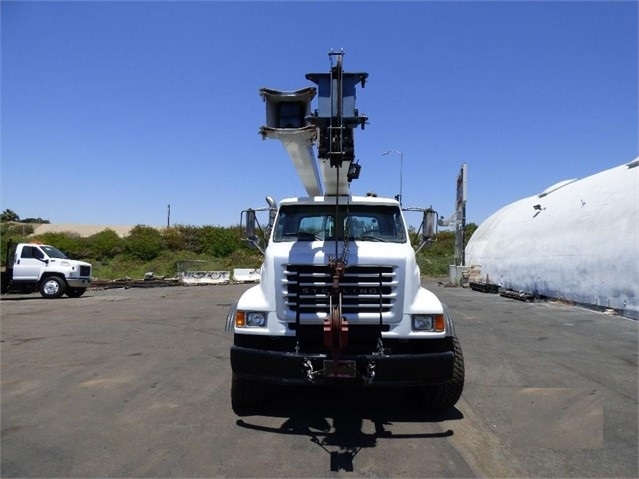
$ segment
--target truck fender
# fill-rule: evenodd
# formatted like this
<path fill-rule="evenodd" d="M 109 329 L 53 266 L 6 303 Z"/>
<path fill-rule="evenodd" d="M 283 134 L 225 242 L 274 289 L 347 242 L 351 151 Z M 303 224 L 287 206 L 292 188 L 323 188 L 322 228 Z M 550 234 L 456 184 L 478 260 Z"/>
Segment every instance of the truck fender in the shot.
<path fill-rule="evenodd" d="M 456 336 L 453 319 L 452 315 L 447 305 L 442 303 L 446 324 L 447 336 L 456 337 Z"/>
<path fill-rule="evenodd" d="M 235 319 L 235 317 L 237 309 L 238 300 L 236 300 L 231 303 L 229 311 L 227 315 L 225 326 L 225 331 L 233 331 Z"/>

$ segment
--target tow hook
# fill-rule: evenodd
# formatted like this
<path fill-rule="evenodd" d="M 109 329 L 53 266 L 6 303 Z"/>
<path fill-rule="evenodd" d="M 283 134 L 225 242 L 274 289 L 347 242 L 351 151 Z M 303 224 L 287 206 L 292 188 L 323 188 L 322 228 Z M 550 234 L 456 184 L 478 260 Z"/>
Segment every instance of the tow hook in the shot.
<path fill-rule="evenodd" d="M 367 384 L 371 384 L 373 381 L 375 377 L 376 373 L 375 368 L 376 370 L 376 362 L 372 361 L 368 363 L 367 368 L 367 373 L 364 379 L 366 379 L 365 380 Z"/>
<path fill-rule="evenodd" d="M 303 363 L 304 373 L 305 371 L 306 380 L 310 382 L 313 382 L 316 374 L 318 373 L 314 371 L 311 361 L 309 360 L 311 359 L 306 359 Z"/>

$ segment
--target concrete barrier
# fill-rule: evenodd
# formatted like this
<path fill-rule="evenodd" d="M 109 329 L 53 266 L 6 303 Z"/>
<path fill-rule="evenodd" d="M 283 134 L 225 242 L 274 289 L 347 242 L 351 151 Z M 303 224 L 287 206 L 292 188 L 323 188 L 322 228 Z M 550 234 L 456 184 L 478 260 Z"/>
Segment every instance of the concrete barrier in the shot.
<path fill-rule="evenodd" d="M 247 268 L 237 268 L 233 270 L 233 278 L 235 282 L 242 283 L 259 283 L 260 281 L 261 270 L 259 268 L 255 269 Z"/>
<path fill-rule="evenodd" d="M 191 285 L 223 284 L 230 284 L 230 271 L 185 271 L 178 274 L 179 279 L 182 284 Z"/>

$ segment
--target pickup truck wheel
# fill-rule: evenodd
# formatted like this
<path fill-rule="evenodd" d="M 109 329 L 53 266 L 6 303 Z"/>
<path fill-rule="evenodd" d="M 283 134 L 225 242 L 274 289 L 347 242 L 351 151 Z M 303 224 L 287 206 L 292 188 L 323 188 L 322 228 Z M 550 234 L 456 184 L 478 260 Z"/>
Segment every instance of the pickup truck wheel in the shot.
<path fill-rule="evenodd" d="M 40 292 L 42 296 L 46 299 L 53 299 L 61 297 L 65 293 L 66 285 L 65 280 L 55 276 L 51 276 L 44 279 L 41 283 L 40 288 Z"/>
<path fill-rule="evenodd" d="M 253 407 L 258 405 L 263 402 L 265 395 L 265 384 L 255 381 L 248 380 L 238 377 L 234 373 L 232 377 L 231 396 L 232 407 L 234 411 L 239 412 L 246 408 Z"/>
<path fill-rule="evenodd" d="M 66 291 L 66 295 L 71 298 L 76 298 L 81 296 L 85 293 L 86 289 L 87 288 L 70 288 Z"/>
<path fill-rule="evenodd" d="M 420 388 L 415 388 L 408 391 L 409 395 L 409 399 L 417 408 L 429 411 L 440 411 L 448 409 L 454 406 L 460 398 L 463 390 L 465 375 L 465 371 L 463 355 L 461 347 L 458 338 L 454 337 L 452 339 L 454 357 L 452 377 L 445 383 L 432 386 L 427 386 Z"/>

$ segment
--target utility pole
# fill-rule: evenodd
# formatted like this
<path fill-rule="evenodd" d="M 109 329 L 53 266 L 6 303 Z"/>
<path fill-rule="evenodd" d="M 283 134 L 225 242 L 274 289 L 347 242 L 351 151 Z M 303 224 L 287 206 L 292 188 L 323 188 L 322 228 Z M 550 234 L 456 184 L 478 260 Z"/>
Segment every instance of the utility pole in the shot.
<path fill-rule="evenodd" d="M 170 212 L 171 206 L 172 205 L 168 204 L 167 219 L 167 228 L 171 227 L 170 226 Z"/>

